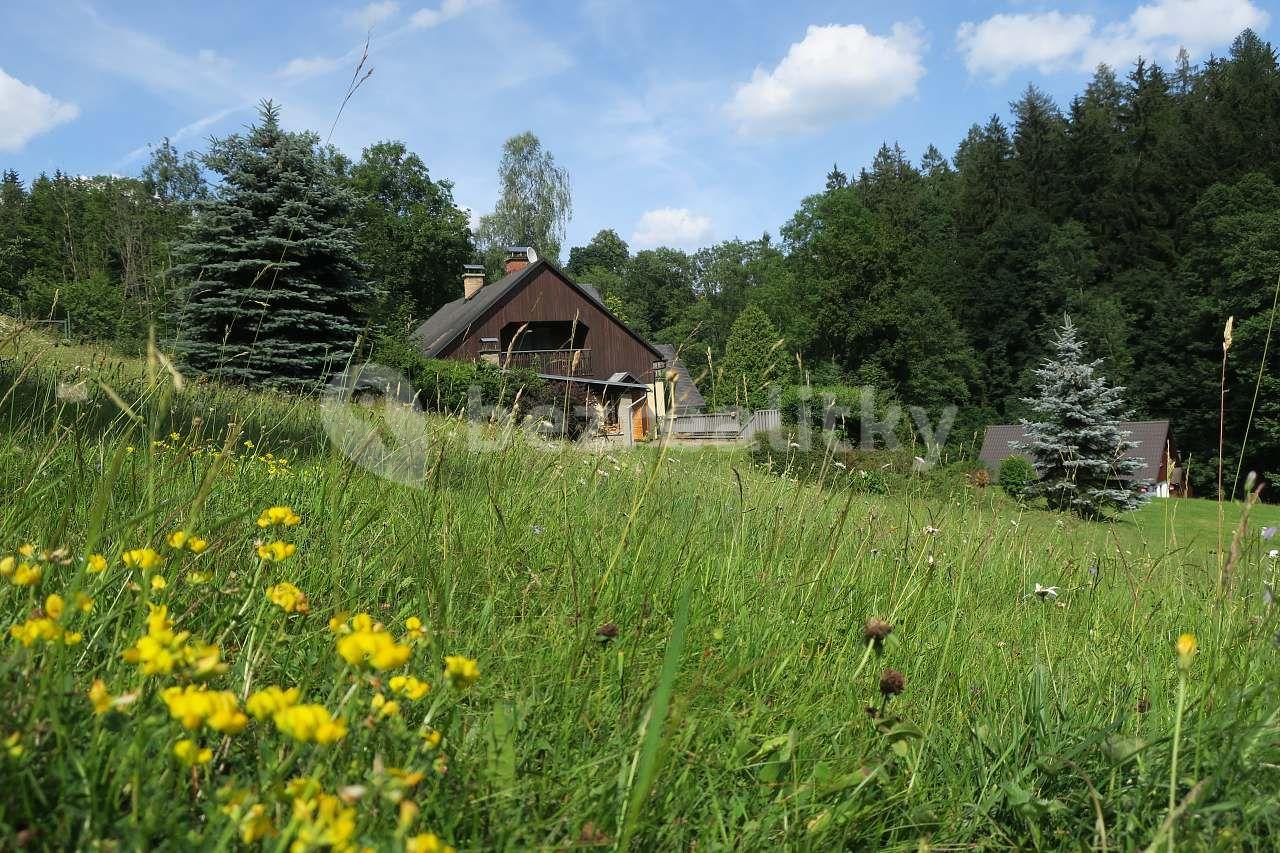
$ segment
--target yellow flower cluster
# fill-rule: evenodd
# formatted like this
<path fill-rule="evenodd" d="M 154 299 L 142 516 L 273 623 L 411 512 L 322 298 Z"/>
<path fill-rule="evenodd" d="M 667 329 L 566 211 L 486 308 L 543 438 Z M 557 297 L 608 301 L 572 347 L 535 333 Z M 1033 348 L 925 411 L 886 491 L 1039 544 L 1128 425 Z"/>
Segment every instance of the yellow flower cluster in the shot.
<path fill-rule="evenodd" d="M 308 613 L 310 609 L 307 596 L 294 584 L 287 582 L 282 582 L 267 588 L 266 595 L 269 600 L 287 613 Z"/>
<path fill-rule="evenodd" d="M 427 832 L 408 837 L 405 841 L 405 853 L 456 853 L 455 848 L 445 843 L 434 833 Z"/>
<path fill-rule="evenodd" d="M 17 555 L 7 555 L 0 559 L 0 577 L 8 578 L 13 585 L 20 586 L 33 586 L 39 584 L 43 577 L 44 569 L 40 563 L 33 561 L 35 554 L 35 546 L 26 543 L 19 550 Z"/>
<path fill-rule="evenodd" d="M 356 831 L 355 808 L 346 805 L 335 795 L 321 793 L 308 797 L 296 798 L 293 803 L 293 821 L 298 827 L 294 842 L 291 846 L 291 853 L 327 848 L 335 853 L 345 853 L 356 850 L 351 840 Z"/>
<path fill-rule="evenodd" d="M 460 655 L 445 656 L 444 676 L 455 689 L 462 690 L 467 689 L 479 679 L 480 675 L 477 661 Z"/>
<path fill-rule="evenodd" d="M 262 511 L 256 523 L 259 528 L 266 528 L 274 526 L 294 527 L 301 523 L 301 519 L 290 506 L 274 506 Z"/>
<path fill-rule="evenodd" d="M 184 764 L 190 766 L 205 764 L 212 759 L 212 750 L 206 747 L 200 747 L 193 739 L 181 739 L 173 746 L 173 754 Z"/>
<path fill-rule="evenodd" d="M 272 542 L 259 545 L 256 550 L 259 558 L 267 562 L 280 562 L 294 555 L 296 548 L 295 544 L 277 540 Z"/>
<path fill-rule="evenodd" d="M 65 610 L 65 602 L 61 595 L 51 594 L 45 598 L 43 614 L 29 618 L 22 623 L 11 626 L 9 635 L 25 647 L 29 647 L 38 642 L 51 642 L 60 641 L 66 645 L 75 645 L 81 641 L 82 636 L 79 632 L 67 631 L 59 622 Z"/>
<path fill-rule="evenodd" d="M 236 822 L 242 843 L 249 845 L 261 839 L 277 835 L 278 831 L 272 822 L 266 805 L 262 803 L 249 802 L 250 792 L 244 789 L 232 789 L 226 804 L 222 806 L 222 812 Z"/>
<path fill-rule="evenodd" d="M 149 571 L 158 567 L 163 563 L 163 557 L 156 551 L 149 547 L 126 550 L 122 555 L 122 561 L 126 567 L 140 569 L 144 571 Z"/>
<path fill-rule="evenodd" d="M 343 721 L 333 718 L 324 706 L 316 704 L 302 704 L 287 707 L 276 712 L 273 716 L 273 721 L 279 731 L 299 741 L 329 744 L 342 739 L 347 734 L 347 727 Z"/>
<path fill-rule="evenodd" d="M 224 671 L 227 667 L 220 661 L 220 649 L 216 646 L 196 641 L 190 642 L 190 632 L 174 632 L 172 622 L 168 617 L 167 605 L 149 604 L 150 611 L 147 620 L 147 633 L 136 641 L 135 645 L 123 652 L 122 656 L 126 662 L 139 666 L 144 676 L 167 675 L 180 668 L 186 668 L 194 677 L 203 677 Z"/>
<path fill-rule="evenodd" d="M 300 696 L 299 688 L 290 688 L 286 690 L 276 686 L 269 686 L 250 695 L 246 703 L 246 708 L 253 717 L 260 721 L 273 716 L 277 713 L 298 703 Z"/>
<path fill-rule="evenodd" d="M 236 734 L 242 731 L 248 723 L 248 718 L 240 709 L 235 695 L 228 691 L 212 691 L 200 686 L 188 685 L 184 687 L 168 687 L 160 694 L 172 717 L 180 721 L 184 728 L 195 731 L 202 725 L 224 734 Z"/>
<path fill-rule="evenodd" d="M 186 531 L 181 530 L 172 532 L 167 539 L 167 544 L 172 548 L 176 550 L 180 550 L 184 548 L 195 554 L 203 553 L 208 548 L 208 543 L 206 539 L 189 535 Z"/>
<path fill-rule="evenodd" d="M 369 614 L 357 614 L 348 625 L 344 622 L 335 625 L 331 619 L 331 628 L 342 634 L 337 641 L 337 654 L 350 665 L 361 667 L 369 667 L 379 670 L 395 669 L 405 664 L 413 651 L 410 645 L 398 643 L 380 623 L 375 623 Z"/>
<path fill-rule="evenodd" d="M 420 700 L 430 691 L 430 684 L 413 676 L 397 675 L 389 679 L 389 687 L 392 692 L 403 696 L 412 701 Z"/>

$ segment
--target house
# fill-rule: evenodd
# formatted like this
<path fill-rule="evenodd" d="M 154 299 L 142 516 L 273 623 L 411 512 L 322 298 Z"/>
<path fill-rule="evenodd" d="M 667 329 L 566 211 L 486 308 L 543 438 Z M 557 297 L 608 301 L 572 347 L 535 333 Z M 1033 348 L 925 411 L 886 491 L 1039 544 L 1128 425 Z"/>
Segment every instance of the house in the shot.
<path fill-rule="evenodd" d="M 1166 420 L 1120 422 L 1120 428 L 1129 433 L 1129 438 L 1139 444 L 1125 453 L 1125 457 L 1135 457 L 1143 460 L 1143 467 L 1136 472 L 1133 478 L 1137 482 L 1147 481 L 1153 484 L 1151 492 L 1160 497 L 1182 495 L 1185 473 L 1177 462 L 1169 469 L 1169 462 L 1178 458 L 1170 422 Z M 1018 424 L 1006 425 L 994 425 L 987 428 L 978 459 L 994 472 L 1007 457 L 1020 454 L 1012 448 L 1026 439 L 1025 426 Z"/>
<path fill-rule="evenodd" d="M 432 358 L 490 362 L 504 368 L 526 368 L 563 389 L 574 403 L 587 409 L 602 410 L 605 434 L 633 439 L 649 434 L 665 411 L 664 403 L 670 396 L 665 377 L 669 366 L 676 372 L 677 407 L 704 405 L 682 364 L 670 363 L 675 350 L 655 347 L 634 332 L 605 306 L 599 294 L 591 285 L 580 284 L 528 247 L 510 247 L 503 277 L 489 284 L 483 266 L 469 265 L 464 269 L 462 295 L 439 309 L 410 336 L 422 355 Z"/>

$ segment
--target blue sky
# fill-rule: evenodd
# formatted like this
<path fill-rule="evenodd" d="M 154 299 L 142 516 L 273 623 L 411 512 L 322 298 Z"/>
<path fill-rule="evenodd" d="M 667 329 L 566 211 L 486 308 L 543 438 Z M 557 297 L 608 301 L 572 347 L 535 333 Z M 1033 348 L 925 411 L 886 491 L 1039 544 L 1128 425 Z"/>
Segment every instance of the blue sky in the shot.
<path fill-rule="evenodd" d="M 820 188 L 833 160 L 852 173 L 868 162 L 882 141 L 899 141 L 914 159 L 933 141 L 949 156 L 971 122 L 1001 113 L 1031 80 L 1065 104 L 1100 61 L 1125 68 L 1137 54 L 1169 63 L 1181 44 L 1196 58 L 1224 53 L 1235 33 L 1249 25 L 1269 38 L 1279 10 L 1268 0 L 1139 0 L 1127 3 L 909 0 L 894 3 L 592 0 L 281 0 L 277 2 L 65 2 L 5 3 L 0 10 L 0 168 L 16 168 L 25 178 L 56 167 L 75 174 L 137 173 L 149 144 L 169 135 L 181 149 L 201 148 L 208 136 L 234 132 L 253 119 L 253 104 L 267 96 L 282 104 L 285 125 L 328 133 L 368 32 L 373 75 L 349 102 L 331 140 L 353 157 L 374 140 L 401 139 L 422 156 L 434 176 L 453 179 L 458 202 L 479 214 L 493 207 L 500 145 L 509 135 L 532 129 L 571 173 L 575 204 L 567 245 L 582 244 L 599 228 L 612 227 L 637 248 L 663 244 L 692 248 L 729 237 L 776 233 L 804 196 Z"/>

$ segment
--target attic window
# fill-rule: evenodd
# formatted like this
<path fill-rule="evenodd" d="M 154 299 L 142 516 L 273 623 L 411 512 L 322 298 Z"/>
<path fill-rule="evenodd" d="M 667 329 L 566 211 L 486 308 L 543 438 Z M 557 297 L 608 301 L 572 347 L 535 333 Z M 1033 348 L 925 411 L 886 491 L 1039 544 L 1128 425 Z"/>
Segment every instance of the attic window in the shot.
<path fill-rule="evenodd" d="M 480 339 L 479 352 L 499 352 L 499 339 L 492 337 L 482 337 Z"/>

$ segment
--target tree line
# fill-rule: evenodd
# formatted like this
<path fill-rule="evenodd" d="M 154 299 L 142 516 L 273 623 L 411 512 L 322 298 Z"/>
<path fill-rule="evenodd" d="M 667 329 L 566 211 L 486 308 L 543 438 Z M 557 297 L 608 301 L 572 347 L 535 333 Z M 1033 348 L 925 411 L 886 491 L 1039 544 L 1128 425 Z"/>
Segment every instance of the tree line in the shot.
<path fill-rule="evenodd" d="M 1280 73 L 1273 47 L 1248 30 L 1221 56 L 1193 66 L 1184 53 L 1170 69 L 1138 59 L 1123 75 L 1103 66 L 1065 107 L 1031 85 L 1003 117 L 976 122 L 949 157 L 932 144 L 917 161 L 889 142 L 855 175 L 834 166 L 776 236 L 730 240 L 692 252 L 665 247 L 633 252 L 613 229 L 567 251 L 567 272 L 599 289 L 611 310 L 651 341 L 676 344 L 712 405 L 757 404 L 775 388 L 875 386 L 885 398 L 934 409 L 960 406 L 955 442 L 971 442 L 985 424 L 1019 419 L 1054 330 L 1068 314 L 1110 381 L 1124 385 L 1136 417 L 1169 418 L 1195 475 L 1217 452 L 1223 323 L 1234 315 L 1235 339 L 1226 364 L 1226 454 L 1274 477 L 1280 454 L 1280 387 L 1267 344 L 1280 253 Z M 283 131 L 277 106 L 265 103 L 255 125 L 192 155 L 161 142 L 137 177 L 40 175 L 27 183 L 8 170 L 0 183 L 0 310 L 33 318 L 69 318 L 73 334 L 135 348 L 154 325 L 193 368 L 229 379 L 302 387 L 343 356 L 358 336 L 398 338 L 458 294 L 461 265 L 480 260 L 498 274 L 503 246 L 518 242 L 558 261 L 573 205 L 568 174 L 532 133 L 508 139 L 499 168 L 500 198 L 473 232 L 448 179 L 437 177 L 401 141 L 378 142 L 353 161 L 312 134 Z"/>

